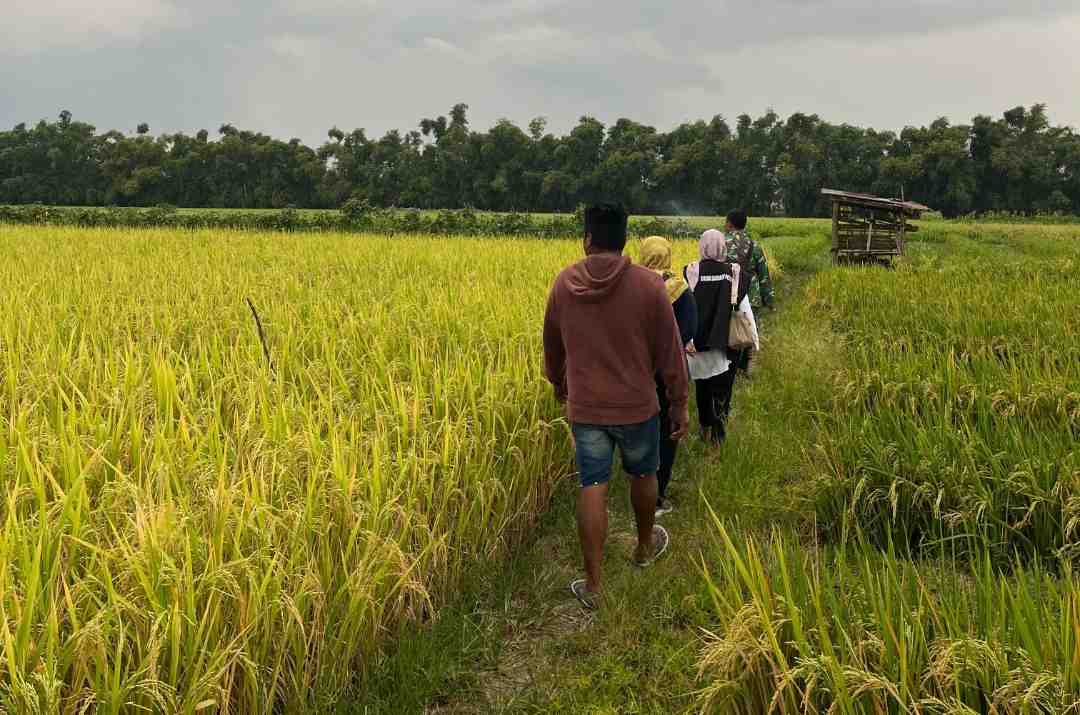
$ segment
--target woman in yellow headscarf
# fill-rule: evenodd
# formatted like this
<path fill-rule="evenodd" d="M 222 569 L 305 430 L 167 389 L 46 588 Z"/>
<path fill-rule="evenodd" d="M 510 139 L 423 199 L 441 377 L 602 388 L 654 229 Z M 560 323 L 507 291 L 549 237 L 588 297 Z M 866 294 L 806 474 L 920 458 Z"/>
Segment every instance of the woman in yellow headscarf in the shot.
<path fill-rule="evenodd" d="M 640 264 L 656 273 L 663 279 L 684 347 L 691 342 L 697 330 L 697 309 L 693 294 L 683 277 L 672 270 L 672 243 L 663 237 L 653 236 L 643 240 L 640 249 Z M 677 443 L 670 438 L 672 431 L 666 390 L 659 376 L 656 376 L 657 392 L 661 409 L 659 417 L 661 437 L 660 454 L 660 466 L 658 470 L 658 501 L 655 516 L 659 517 L 672 511 L 673 507 L 666 494 L 676 456 Z"/>
<path fill-rule="evenodd" d="M 640 252 L 640 262 L 642 266 L 655 272 L 664 279 L 670 301 L 674 304 L 688 289 L 688 283 L 677 273 L 672 271 L 672 242 L 660 236 L 651 236 L 642 241 Z"/>

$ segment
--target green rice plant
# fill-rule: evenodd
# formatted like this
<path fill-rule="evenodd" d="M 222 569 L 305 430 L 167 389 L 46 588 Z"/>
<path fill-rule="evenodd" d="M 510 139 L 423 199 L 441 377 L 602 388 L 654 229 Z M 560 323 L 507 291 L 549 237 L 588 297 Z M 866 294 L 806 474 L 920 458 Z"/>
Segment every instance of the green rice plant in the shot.
<path fill-rule="evenodd" d="M 716 539 L 704 550 L 701 570 L 716 626 L 705 633 L 698 664 L 701 687 L 696 696 L 702 713 L 1061 713 L 1080 711 L 1080 592 L 1071 573 L 1059 579 L 1036 565 L 1019 566 L 1006 577 L 986 557 L 965 563 L 908 561 L 859 541 L 840 548 L 807 548 L 791 533 L 776 531 L 746 538 L 714 517 Z"/>
<path fill-rule="evenodd" d="M 0 712 L 317 712 L 362 696 L 363 678 L 403 626 L 433 619 L 469 569 L 499 560 L 524 538 L 571 465 L 561 413 L 540 373 L 538 324 L 549 280 L 581 249 L 573 243 L 361 237 L 353 235 L 91 230 L 0 227 L 0 554 Z M 273 368 L 266 361 L 246 299 L 254 303 L 264 325 Z"/>
<path fill-rule="evenodd" d="M 882 545 L 890 539 L 903 546 L 947 545 L 949 549 L 989 549 L 1007 560 L 1014 553 L 1075 556 L 1080 545 L 1080 333 L 1080 242 L 1071 234 L 1039 227 L 1034 235 L 1014 228 L 1003 246 L 970 236 L 950 236 L 942 248 L 914 251 L 894 270 L 846 269 L 823 272 L 810 285 L 807 298 L 825 315 L 841 342 L 832 399 L 821 411 L 820 439 L 810 456 L 815 476 L 814 508 L 819 524 L 835 536 L 859 530 Z"/>

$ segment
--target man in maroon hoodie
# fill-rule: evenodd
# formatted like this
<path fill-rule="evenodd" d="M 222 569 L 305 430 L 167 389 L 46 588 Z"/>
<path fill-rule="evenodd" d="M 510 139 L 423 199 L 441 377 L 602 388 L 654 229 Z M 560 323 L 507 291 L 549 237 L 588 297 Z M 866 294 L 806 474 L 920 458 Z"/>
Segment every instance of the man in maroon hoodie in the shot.
<path fill-rule="evenodd" d="M 602 205 L 589 208 L 585 214 L 585 259 L 565 269 L 556 280 L 549 295 L 543 333 L 546 375 L 565 407 L 572 429 L 581 486 L 577 502 L 577 520 L 587 578 L 572 582 L 571 591 L 586 607 L 594 607 L 601 588 L 601 566 L 607 531 L 607 492 L 616 446 L 621 454 L 622 466 L 631 479 L 631 494 L 638 534 L 634 562 L 645 567 L 666 550 L 669 543 L 667 531 L 653 523 L 657 496 L 656 472 L 659 464 L 659 408 L 655 379 L 658 374 L 667 388 L 674 439 L 684 437 L 688 422 L 688 380 L 683 346 L 663 281 L 656 273 L 635 265 L 622 254 L 626 243 L 627 216 L 620 206 Z"/>

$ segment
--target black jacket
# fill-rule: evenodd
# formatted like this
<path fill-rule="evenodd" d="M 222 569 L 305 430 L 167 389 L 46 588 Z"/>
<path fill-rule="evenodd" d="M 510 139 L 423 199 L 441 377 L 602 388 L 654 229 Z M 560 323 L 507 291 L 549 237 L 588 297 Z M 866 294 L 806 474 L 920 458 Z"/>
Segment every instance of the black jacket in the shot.
<path fill-rule="evenodd" d="M 693 339 L 697 331 L 698 313 L 695 299 L 693 293 L 687 290 L 672 304 L 681 339 L 684 346 Z"/>
<path fill-rule="evenodd" d="M 731 315 L 733 308 L 731 303 L 732 263 L 709 260 L 700 261 L 699 281 L 693 291 L 698 310 L 698 323 L 694 338 L 695 347 L 699 352 L 714 349 L 727 350 Z M 748 271 L 740 271 L 738 298 L 740 302 L 746 295 L 749 288 L 750 276 Z"/>
<path fill-rule="evenodd" d="M 681 343 L 684 347 L 693 339 L 697 329 L 698 315 L 695 298 L 692 292 L 687 290 L 671 305 L 677 322 Z M 655 378 L 658 390 L 658 395 L 662 412 L 669 410 L 664 382 L 658 372 Z"/>

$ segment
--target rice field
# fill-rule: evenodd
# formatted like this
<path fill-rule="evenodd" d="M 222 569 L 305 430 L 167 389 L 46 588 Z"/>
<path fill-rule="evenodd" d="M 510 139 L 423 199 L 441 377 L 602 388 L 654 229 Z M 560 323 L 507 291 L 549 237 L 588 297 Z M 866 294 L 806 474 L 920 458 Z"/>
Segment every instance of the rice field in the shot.
<path fill-rule="evenodd" d="M 561 412 L 541 374 L 540 322 L 550 280 L 581 252 L 575 241 L 0 226 L 0 712 L 320 713 L 364 702 L 367 680 L 402 636 L 435 624 L 476 570 L 501 568 L 512 551 L 529 543 L 554 498 L 572 491 L 571 453 Z M 1073 570 L 1080 540 L 1080 235 L 1075 227 L 928 223 L 894 271 L 829 267 L 823 222 L 764 224 L 765 246 L 782 290 L 784 323 L 766 335 L 763 370 L 750 391 L 775 397 L 770 414 L 736 405 L 739 435 L 699 497 L 718 512 L 684 543 L 698 570 L 679 574 L 700 590 L 704 622 L 678 635 L 697 657 L 692 709 L 720 713 L 1050 713 L 1080 710 L 1080 601 Z M 680 242 L 675 262 L 692 260 L 695 244 Z"/>
<path fill-rule="evenodd" d="M 872 270 L 832 271 L 822 274 L 809 289 L 809 301 L 826 316 L 843 345 L 846 365 L 839 371 L 821 445 L 818 480 L 823 489 L 816 509 L 823 526 L 858 531 L 879 541 L 890 538 L 916 549 L 933 543 L 998 552 L 1002 557 L 1074 555 L 1080 546 L 1080 295 L 1080 244 L 1074 231 L 1021 230 L 952 239 L 952 250 L 922 251 L 919 246 L 899 269 L 890 273 Z"/>
<path fill-rule="evenodd" d="M 789 533 L 777 531 L 761 536 L 736 535 L 718 521 L 712 561 L 704 570 L 716 628 L 706 630 L 698 664 L 702 686 L 696 697 L 701 712 L 732 713 L 1025 713 L 1056 714 L 1080 710 L 1080 596 L 1074 571 L 1059 573 L 1040 566 L 1018 566 L 1005 576 L 986 557 L 973 562 L 905 560 L 894 551 L 881 553 L 865 544 L 809 550 Z"/>
<path fill-rule="evenodd" d="M 813 272 L 801 296 L 814 319 L 811 334 L 829 344 L 829 384 L 806 397 L 799 410 L 811 415 L 815 427 L 804 439 L 798 505 L 804 526 L 795 530 L 760 524 L 750 535 L 736 523 L 716 518 L 701 562 L 712 616 L 700 654 L 698 708 L 716 713 L 1063 713 L 1080 711 L 1080 603 L 1075 570 L 1080 534 L 1080 230 L 972 225 L 923 232 L 896 269 L 830 269 Z"/>
<path fill-rule="evenodd" d="M 0 473 L 3 485 L 0 506 L 0 708 L 10 712 L 228 712 L 315 711 L 349 698 L 360 676 L 404 622 L 430 619 L 468 567 L 498 558 L 525 535 L 569 466 L 560 414 L 540 373 L 538 327 L 548 281 L 575 250 L 570 244 L 363 237 L 144 233 L 0 227 Z M 266 332 L 267 362 L 247 300 L 255 306 Z"/>

